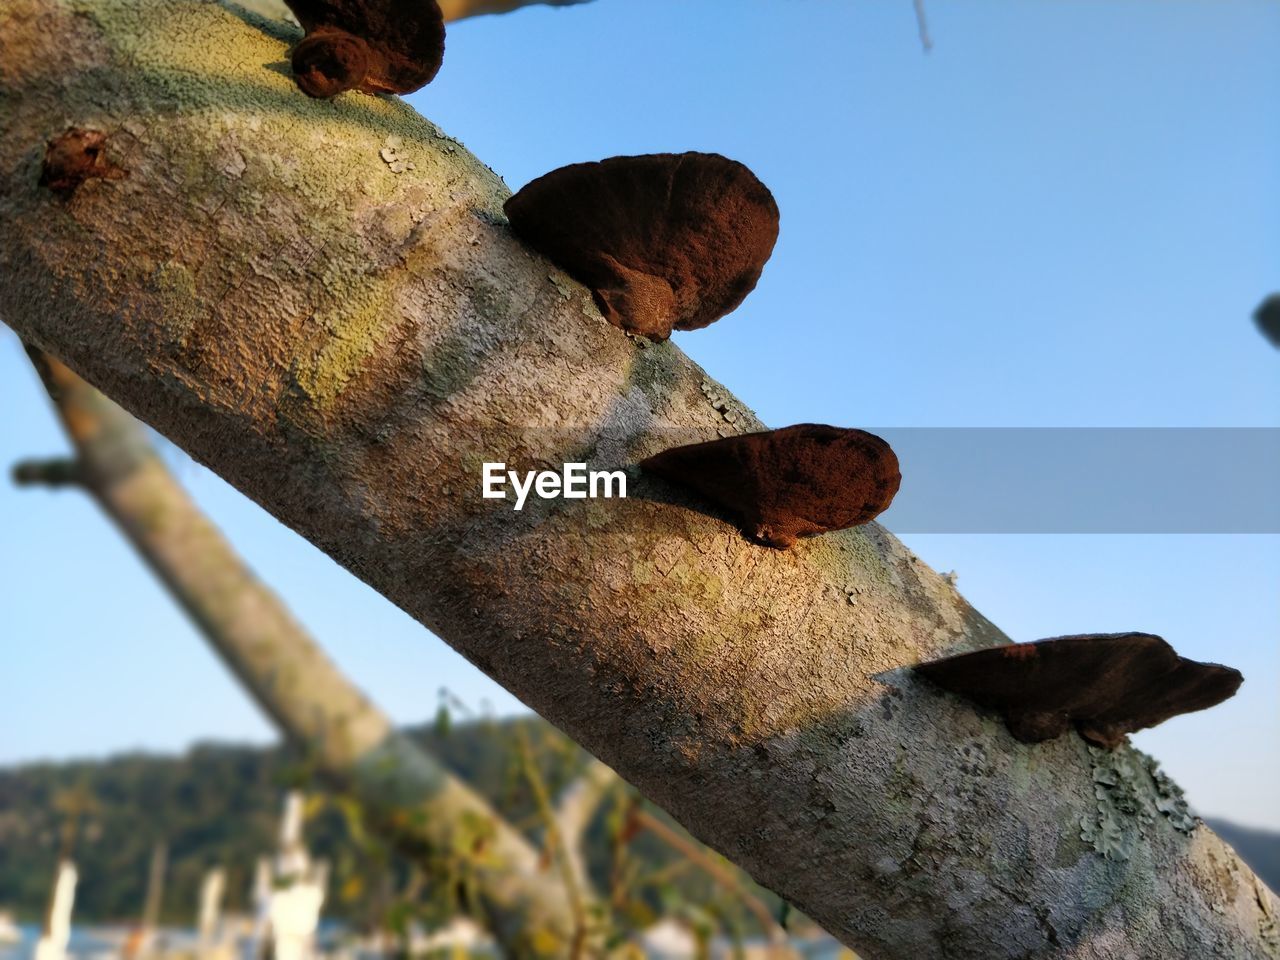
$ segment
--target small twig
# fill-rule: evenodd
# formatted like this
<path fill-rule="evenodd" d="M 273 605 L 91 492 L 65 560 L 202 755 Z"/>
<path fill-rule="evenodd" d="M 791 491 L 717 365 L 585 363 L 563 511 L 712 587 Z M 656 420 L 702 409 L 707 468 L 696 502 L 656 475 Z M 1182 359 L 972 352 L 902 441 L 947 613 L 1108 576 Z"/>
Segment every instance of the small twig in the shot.
<path fill-rule="evenodd" d="M 686 859 L 679 859 L 671 862 L 659 868 L 640 878 L 640 882 L 651 887 L 657 887 L 674 879 L 695 868 L 695 864 L 691 861 Z"/>
<path fill-rule="evenodd" d="M 68 457 L 57 457 L 46 459 L 34 459 L 22 461 L 13 466 L 11 473 L 14 483 L 19 486 L 40 486 L 52 488 L 75 487 L 82 488 L 86 486 L 86 477 L 82 465 L 76 459 Z"/>
<path fill-rule="evenodd" d="M 914 7 L 920 41 L 924 52 L 927 53 L 932 50 L 933 45 L 929 30 L 926 12 L 924 4 L 924 0 L 913 0 Z"/>
<path fill-rule="evenodd" d="M 766 906 L 740 882 L 734 873 L 715 856 L 692 841 L 687 839 L 654 815 L 643 809 L 637 808 L 633 814 L 636 824 L 649 832 L 702 870 L 724 889 L 738 896 L 754 917 L 763 934 L 776 944 L 786 939 L 786 934 Z"/>
<path fill-rule="evenodd" d="M 569 895 L 574 922 L 573 940 L 569 953 L 570 960 L 579 960 L 583 957 L 586 944 L 586 915 L 583 892 L 563 839 L 546 784 L 537 768 L 528 735 L 523 725 L 515 724 L 515 733 L 518 744 L 522 771 L 532 793 L 544 824 L 547 852 L 560 871 L 563 883 Z"/>
<path fill-rule="evenodd" d="M 615 773 L 600 761 L 592 759 L 576 779 L 561 793 L 555 812 L 563 843 L 575 864 L 576 873 L 582 878 L 581 857 L 581 845 L 585 833 L 604 800 L 621 782 Z M 589 886 L 584 880 L 580 882 L 584 889 Z"/>

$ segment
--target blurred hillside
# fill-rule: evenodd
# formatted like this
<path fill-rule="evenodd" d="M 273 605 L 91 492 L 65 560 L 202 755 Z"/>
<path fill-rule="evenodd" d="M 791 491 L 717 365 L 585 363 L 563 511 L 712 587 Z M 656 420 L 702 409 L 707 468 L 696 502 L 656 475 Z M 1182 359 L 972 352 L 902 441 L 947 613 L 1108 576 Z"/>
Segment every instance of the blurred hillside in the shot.
<path fill-rule="evenodd" d="M 179 926 L 191 923 L 202 874 L 217 864 L 228 869 L 227 909 L 246 910 L 255 859 L 274 848 L 282 792 L 292 786 L 315 786 L 305 763 L 287 751 L 205 743 L 178 757 L 141 754 L 120 755 L 106 760 L 32 765 L 0 771 L 0 907 L 12 908 L 22 920 L 35 921 L 43 910 L 55 860 L 70 820 L 77 820 L 74 850 L 83 881 L 77 895 L 77 918 L 83 922 L 135 921 L 144 899 L 148 863 L 155 843 L 167 843 L 171 857 L 162 920 Z M 452 725 L 444 710 L 434 725 L 410 731 L 411 735 L 489 799 L 502 815 L 537 838 L 540 828 L 535 803 L 516 751 L 516 727 L 527 733 L 539 771 L 553 794 L 565 788 L 585 765 L 586 755 L 556 730 L 537 718 Z M 333 863 L 334 875 L 327 915 L 361 925 L 381 925 L 397 908 L 397 891 L 408 885 L 410 872 L 402 861 L 363 833 L 337 804 L 323 801 L 318 790 L 306 828 L 312 851 Z M 756 929 L 742 904 L 656 838 L 642 832 L 625 837 L 629 871 L 661 880 L 639 887 L 632 910 L 669 911 L 673 903 L 696 903 L 717 914 L 718 922 L 747 934 Z M 1280 887 L 1280 834 L 1210 821 L 1273 889 Z M 617 860 L 619 811 L 635 799 L 624 789 L 603 808 L 586 840 L 592 875 L 604 889 Z M 779 902 L 735 870 L 742 880 L 775 912 Z"/>
<path fill-rule="evenodd" d="M 83 878 L 75 904 L 79 922 L 136 921 L 144 899 L 148 863 L 155 843 L 168 844 L 170 861 L 162 920 L 179 926 L 191 924 L 202 874 L 210 867 L 222 864 L 228 871 L 227 910 L 246 911 L 255 859 L 274 848 L 282 791 L 294 786 L 315 787 L 305 763 L 285 750 L 204 743 L 178 757 L 131 753 L 100 761 L 29 765 L 0 771 L 0 907 L 14 910 L 20 919 L 34 922 L 44 908 L 57 852 L 70 820 L 78 820 L 73 850 Z M 540 828 L 536 805 L 517 754 L 516 727 L 527 733 L 539 772 L 554 794 L 567 787 L 586 763 L 586 755 L 563 735 L 537 718 L 452 725 L 443 710 L 436 724 L 409 733 L 482 794 L 507 818 L 537 840 Z M 630 910 L 660 915 L 676 904 L 696 904 L 715 915 L 716 923 L 746 934 L 758 929 L 741 903 L 654 836 L 618 828 L 620 812 L 636 798 L 623 784 L 614 800 L 605 803 L 587 837 L 588 865 L 601 889 L 609 887 L 608 873 L 616 868 L 619 837 L 626 846 L 627 868 L 634 876 L 656 878 L 652 884 L 639 883 Z M 326 915 L 362 926 L 380 926 L 405 907 L 397 891 L 412 886 L 408 865 L 362 832 L 338 803 L 326 802 L 316 788 L 305 834 L 314 853 L 331 861 L 334 872 Z M 1280 834 L 1215 820 L 1210 823 L 1274 889 L 1280 887 Z M 726 864 L 777 915 L 778 899 Z"/>
<path fill-rule="evenodd" d="M 1280 832 L 1242 826 L 1217 818 L 1206 818 L 1206 823 L 1243 858 L 1259 877 L 1274 891 L 1280 891 Z"/>
<path fill-rule="evenodd" d="M 349 806 L 326 800 L 301 759 L 285 750 L 203 743 L 179 757 L 128 753 L 105 760 L 31 765 L 0 770 L 0 908 L 13 910 L 21 921 L 36 921 L 43 912 L 58 851 L 70 821 L 77 821 L 73 851 L 82 877 L 75 901 L 78 923 L 135 922 L 143 906 L 149 860 L 156 843 L 168 844 L 169 868 L 161 921 L 183 927 L 192 923 L 203 871 L 218 864 L 228 870 L 226 909 L 246 911 L 256 858 L 274 850 L 282 792 L 291 787 L 314 788 L 305 835 L 314 855 L 328 859 L 334 869 L 325 914 L 361 926 L 381 926 L 409 908 L 403 891 L 416 887 L 408 865 L 362 831 Z M 444 710 L 434 725 L 408 732 L 483 795 L 507 818 L 539 842 L 541 823 L 517 747 L 516 727 L 528 736 L 537 768 L 553 796 L 565 788 L 588 761 L 585 752 L 538 718 L 451 724 Z M 680 904 L 694 904 L 712 915 L 717 926 L 749 934 L 757 930 L 742 902 L 649 833 L 625 827 L 625 810 L 636 798 L 621 782 L 616 796 L 604 802 L 586 839 L 589 869 L 602 890 L 610 888 L 610 871 L 619 870 L 618 845 L 626 845 L 624 867 L 634 879 L 627 909 L 638 926 Z M 777 915 L 778 899 L 754 885 L 739 871 L 717 858 Z"/>

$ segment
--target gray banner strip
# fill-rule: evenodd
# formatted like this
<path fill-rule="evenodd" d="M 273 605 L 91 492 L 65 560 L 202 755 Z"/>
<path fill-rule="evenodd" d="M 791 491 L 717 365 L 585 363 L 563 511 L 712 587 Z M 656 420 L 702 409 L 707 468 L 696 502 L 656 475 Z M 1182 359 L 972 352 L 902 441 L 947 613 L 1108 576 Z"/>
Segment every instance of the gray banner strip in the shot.
<path fill-rule="evenodd" d="M 879 522 L 898 533 L 1280 533 L 1280 428 L 868 428 L 890 442 L 900 460 L 903 480 L 899 495 Z"/>

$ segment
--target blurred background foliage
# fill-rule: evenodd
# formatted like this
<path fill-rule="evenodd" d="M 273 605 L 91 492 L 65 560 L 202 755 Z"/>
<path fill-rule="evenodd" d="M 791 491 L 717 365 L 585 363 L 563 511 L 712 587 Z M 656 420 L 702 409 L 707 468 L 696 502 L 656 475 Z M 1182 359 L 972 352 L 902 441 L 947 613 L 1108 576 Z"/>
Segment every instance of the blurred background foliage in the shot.
<path fill-rule="evenodd" d="M 46 905 L 49 883 L 59 851 L 69 846 L 82 871 L 75 909 L 81 923 L 133 922 L 145 898 L 148 866 L 155 845 L 168 844 L 169 864 L 161 923 L 186 927 L 194 918 L 200 882 L 207 868 L 222 866 L 227 872 L 226 910 L 247 914 L 256 859 L 276 846 L 281 795 L 293 786 L 308 790 L 306 837 L 311 852 L 332 865 L 325 916 L 366 931 L 402 931 L 412 919 L 434 927 L 467 907 L 464 859 L 426 876 L 361 826 L 361 812 L 354 802 L 324 792 L 303 758 L 288 750 L 205 743 L 179 756 L 125 754 L 102 760 L 24 766 L 0 770 L 0 902 L 24 921 L 37 921 Z M 640 811 L 697 844 L 664 814 L 620 780 L 595 813 L 583 842 L 589 877 L 612 908 L 617 931 L 643 929 L 665 916 L 680 916 L 690 927 L 737 938 L 759 935 L 760 924 L 733 881 L 779 918 L 782 902 L 724 859 L 702 847 L 723 874 L 717 879 L 644 825 Z M 508 820 L 546 851 L 544 824 L 531 782 L 537 777 L 553 797 L 564 791 L 588 764 L 589 756 L 556 729 L 538 718 L 454 720 L 456 711 L 442 706 L 434 724 L 409 730 L 410 735 L 480 793 Z M 555 869 L 549 850 L 543 859 L 552 883 Z M 789 927 L 806 922 L 791 912 Z"/>

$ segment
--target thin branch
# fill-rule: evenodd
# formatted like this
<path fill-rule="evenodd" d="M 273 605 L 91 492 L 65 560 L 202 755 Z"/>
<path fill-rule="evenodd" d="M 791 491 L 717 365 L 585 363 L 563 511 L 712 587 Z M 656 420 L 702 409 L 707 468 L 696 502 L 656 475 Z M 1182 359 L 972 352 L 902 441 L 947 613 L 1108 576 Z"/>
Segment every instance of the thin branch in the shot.
<path fill-rule="evenodd" d="M 593 757 L 585 770 L 561 794 L 555 813 L 565 853 L 583 890 L 589 887 L 585 866 L 584 844 L 586 831 L 601 804 L 611 791 L 622 783 L 613 770 Z"/>
<path fill-rule="evenodd" d="M 142 425 L 56 359 L 31 349 L 27 350 L 75 447 L 80 484 L 117 526 L 199 628 L 201 633 L 286 737 L 306 749 L 330 780 L 359 801 L 369 823 L 408 856 L 429 864 L 438 851 L 452 849 L 454 831 L 463 820 L 493 824 L 493 838 L 477 871 L 482 908 L 502 945 L 516 954 L 540 926 L 567 937 L 571 922 L 563 892 L 538 874 L 538 853 L 482 799 L 404 735 L 336 668 L 273 592 L 257 579 L 184 491 L 155 452 Z"/>
<path fill-rule="evenodd" d="M 924 0 L 913 0 L 913 4 L 917 23 L 919 37 L 924 53 L 932 51 L 933 43 L 930 34 Z"/>
<path fill-rule="evenodd" d="M 565 887 L 568 891 L 575 922 L 569 957 L 573 960 L 583 957 L 587 939 L 587 922 L 583 883 L 585 879 L 575 867 L 567 850 L 545 781 L 537 767 L 527 732 L 523 726 L 516 725 L 515 730 L 522 773 L 531 790 L 544 827 L 547 852 L 559 871 Z"/>
<path fill-rule="evenodd" d="M 11 476 L 15 484 L 19 486 L 46 487 L 54 489 L 69 487 L 84 487 L 86 478 L 80 464 L 75 458 L 56 457 L 47 459 L 33 459 L 21 461 L 12 468 Z"/>
<path fill-rule="evenodd" d="M 648 811 L 637 805 L 631 814 L 639 827 L 648 831 L 705 873 L 724 889 L 735 895 L 753 915 L 762 932 L 775 947 L 784 943 L 788 936 L 766 905 L 742 884 L 734 872 L 719 858 L 671 827 Z"/>

